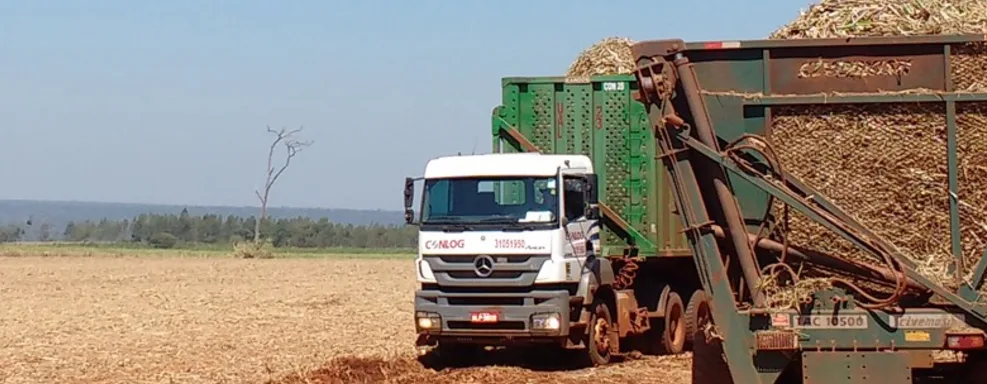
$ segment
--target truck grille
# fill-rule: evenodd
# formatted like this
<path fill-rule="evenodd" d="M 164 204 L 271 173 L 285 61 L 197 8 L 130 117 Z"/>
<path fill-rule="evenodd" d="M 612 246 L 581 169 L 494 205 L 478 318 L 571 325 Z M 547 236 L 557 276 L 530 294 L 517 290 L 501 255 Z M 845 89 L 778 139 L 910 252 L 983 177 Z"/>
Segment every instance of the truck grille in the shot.
<path fill-rule="evenodd" d="M 424 256 L 424 260 L 428 262 L 440 287 L 516 286 L 517 287 L 532 286 L 543 264 L 551 258 L 547 255 L 488 255 L 493 259 L 492 267 L 487 276 L 478 273 L 475 264 L 478 255 L 444 255 L 440 256 Z"/>
<path fill-rule="evenodd" d="M 523 306 L 525 299 L 522 297 L 449 297 L 447 299 L 449 305 L 462 306 Z"/>
<path fill-rule="evenodd" d="M 507 279 L 516 279 L 522 276 L 525 272 L 515 271 L 493 271 L 492 275 L 482 278 L 486 280 Z M 451 271 L 447 273 L 450 278 L 457 279 L 477 279 L 478 277 L 474 271 Z"/>

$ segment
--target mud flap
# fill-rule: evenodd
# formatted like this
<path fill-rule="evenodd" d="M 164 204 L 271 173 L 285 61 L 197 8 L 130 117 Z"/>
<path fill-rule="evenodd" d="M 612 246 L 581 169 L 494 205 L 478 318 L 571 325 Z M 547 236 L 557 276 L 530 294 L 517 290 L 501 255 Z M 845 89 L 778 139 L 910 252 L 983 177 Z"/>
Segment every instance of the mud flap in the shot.
<path fill-rule="evenodd" d="M 692 384 L 732 384 L 734 383 L 728 366 L 723 355 L 723 349 L 721 339 L 714 337 L 708 339 L 702 330 L 694 334 L 692 374 Z"/>
<path fill-rule="evenodd" d="M 805 383 L 830 382 L 838 381 L 851 382 L 878 381 L 882 383 L 893 384 L 909 384 L 913 383 L 910 362 L 910 355 L 907 351 L 903 352 L 879 351 L 881 352 L 803 352 L 802 357 L 803 370 L 802 374 Z"/>

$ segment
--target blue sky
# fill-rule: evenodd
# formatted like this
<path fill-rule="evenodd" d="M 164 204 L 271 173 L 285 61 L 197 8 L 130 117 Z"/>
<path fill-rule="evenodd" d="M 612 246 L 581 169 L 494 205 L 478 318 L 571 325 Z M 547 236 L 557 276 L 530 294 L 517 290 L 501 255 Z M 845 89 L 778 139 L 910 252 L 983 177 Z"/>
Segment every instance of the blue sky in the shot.
<path fill-rule="evenodd" d="M 270 197 L 273 206 L 400 209 L 403 176 L 420 174 L 429 158 L 458 152 L 489 152 L 489 113 L 499 103 L 501 77 L 561 75 L 579 52 L 605 36 L 618 35 L 640 40 L 678 37 L 688 40 L 758 39 L 797 16 L 809 3 L 791 0 L 674 2 L 670 1 L 370 1 L 263 1 L 14 0 L 0 2 L 0 158 L 1 198 L 216 205 L 256 205 L 253 190 L 262 183 L 268 137 L 264 126 L 305 127 L 302 138 L 316 141 L 284 175 Z"/>

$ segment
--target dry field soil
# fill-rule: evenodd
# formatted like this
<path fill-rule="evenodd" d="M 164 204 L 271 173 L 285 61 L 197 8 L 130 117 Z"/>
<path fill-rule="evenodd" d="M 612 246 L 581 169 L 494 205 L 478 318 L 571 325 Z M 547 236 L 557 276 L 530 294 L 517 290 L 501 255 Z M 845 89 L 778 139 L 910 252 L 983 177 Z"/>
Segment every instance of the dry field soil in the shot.
<path fill-rule="evenodd" d="M 639 380 L 657 383 L 689 383 L 689 357 L 646 358 L 591 370 L 547 370 L 514 365 L 499 365 L 493 358 L 487 367 L 433 371 L 420 368 L 414 357 L 413 308 L 412 301 L 415 284 L 411 260 L 352 258 L 244 260 L 221 258 L 133 257 L 0 257 L 0 383 L 418 383 L 556 382 L 565 383 L 631 383 Z"/>

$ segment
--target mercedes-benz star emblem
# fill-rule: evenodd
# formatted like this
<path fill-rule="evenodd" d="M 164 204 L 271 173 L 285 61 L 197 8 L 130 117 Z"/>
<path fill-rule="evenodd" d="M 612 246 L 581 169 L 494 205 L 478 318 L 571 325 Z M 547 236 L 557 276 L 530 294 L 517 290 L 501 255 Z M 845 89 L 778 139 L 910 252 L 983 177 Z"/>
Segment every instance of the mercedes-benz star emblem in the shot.
<path fill-rule="evenodd" d="M 482 277 L 487 277 L 492 274 L 494 265 L 494 261 L 492 257 L 485 255 L 480 255 L 473 260 L 474 270 L 477 276 Z"/>

